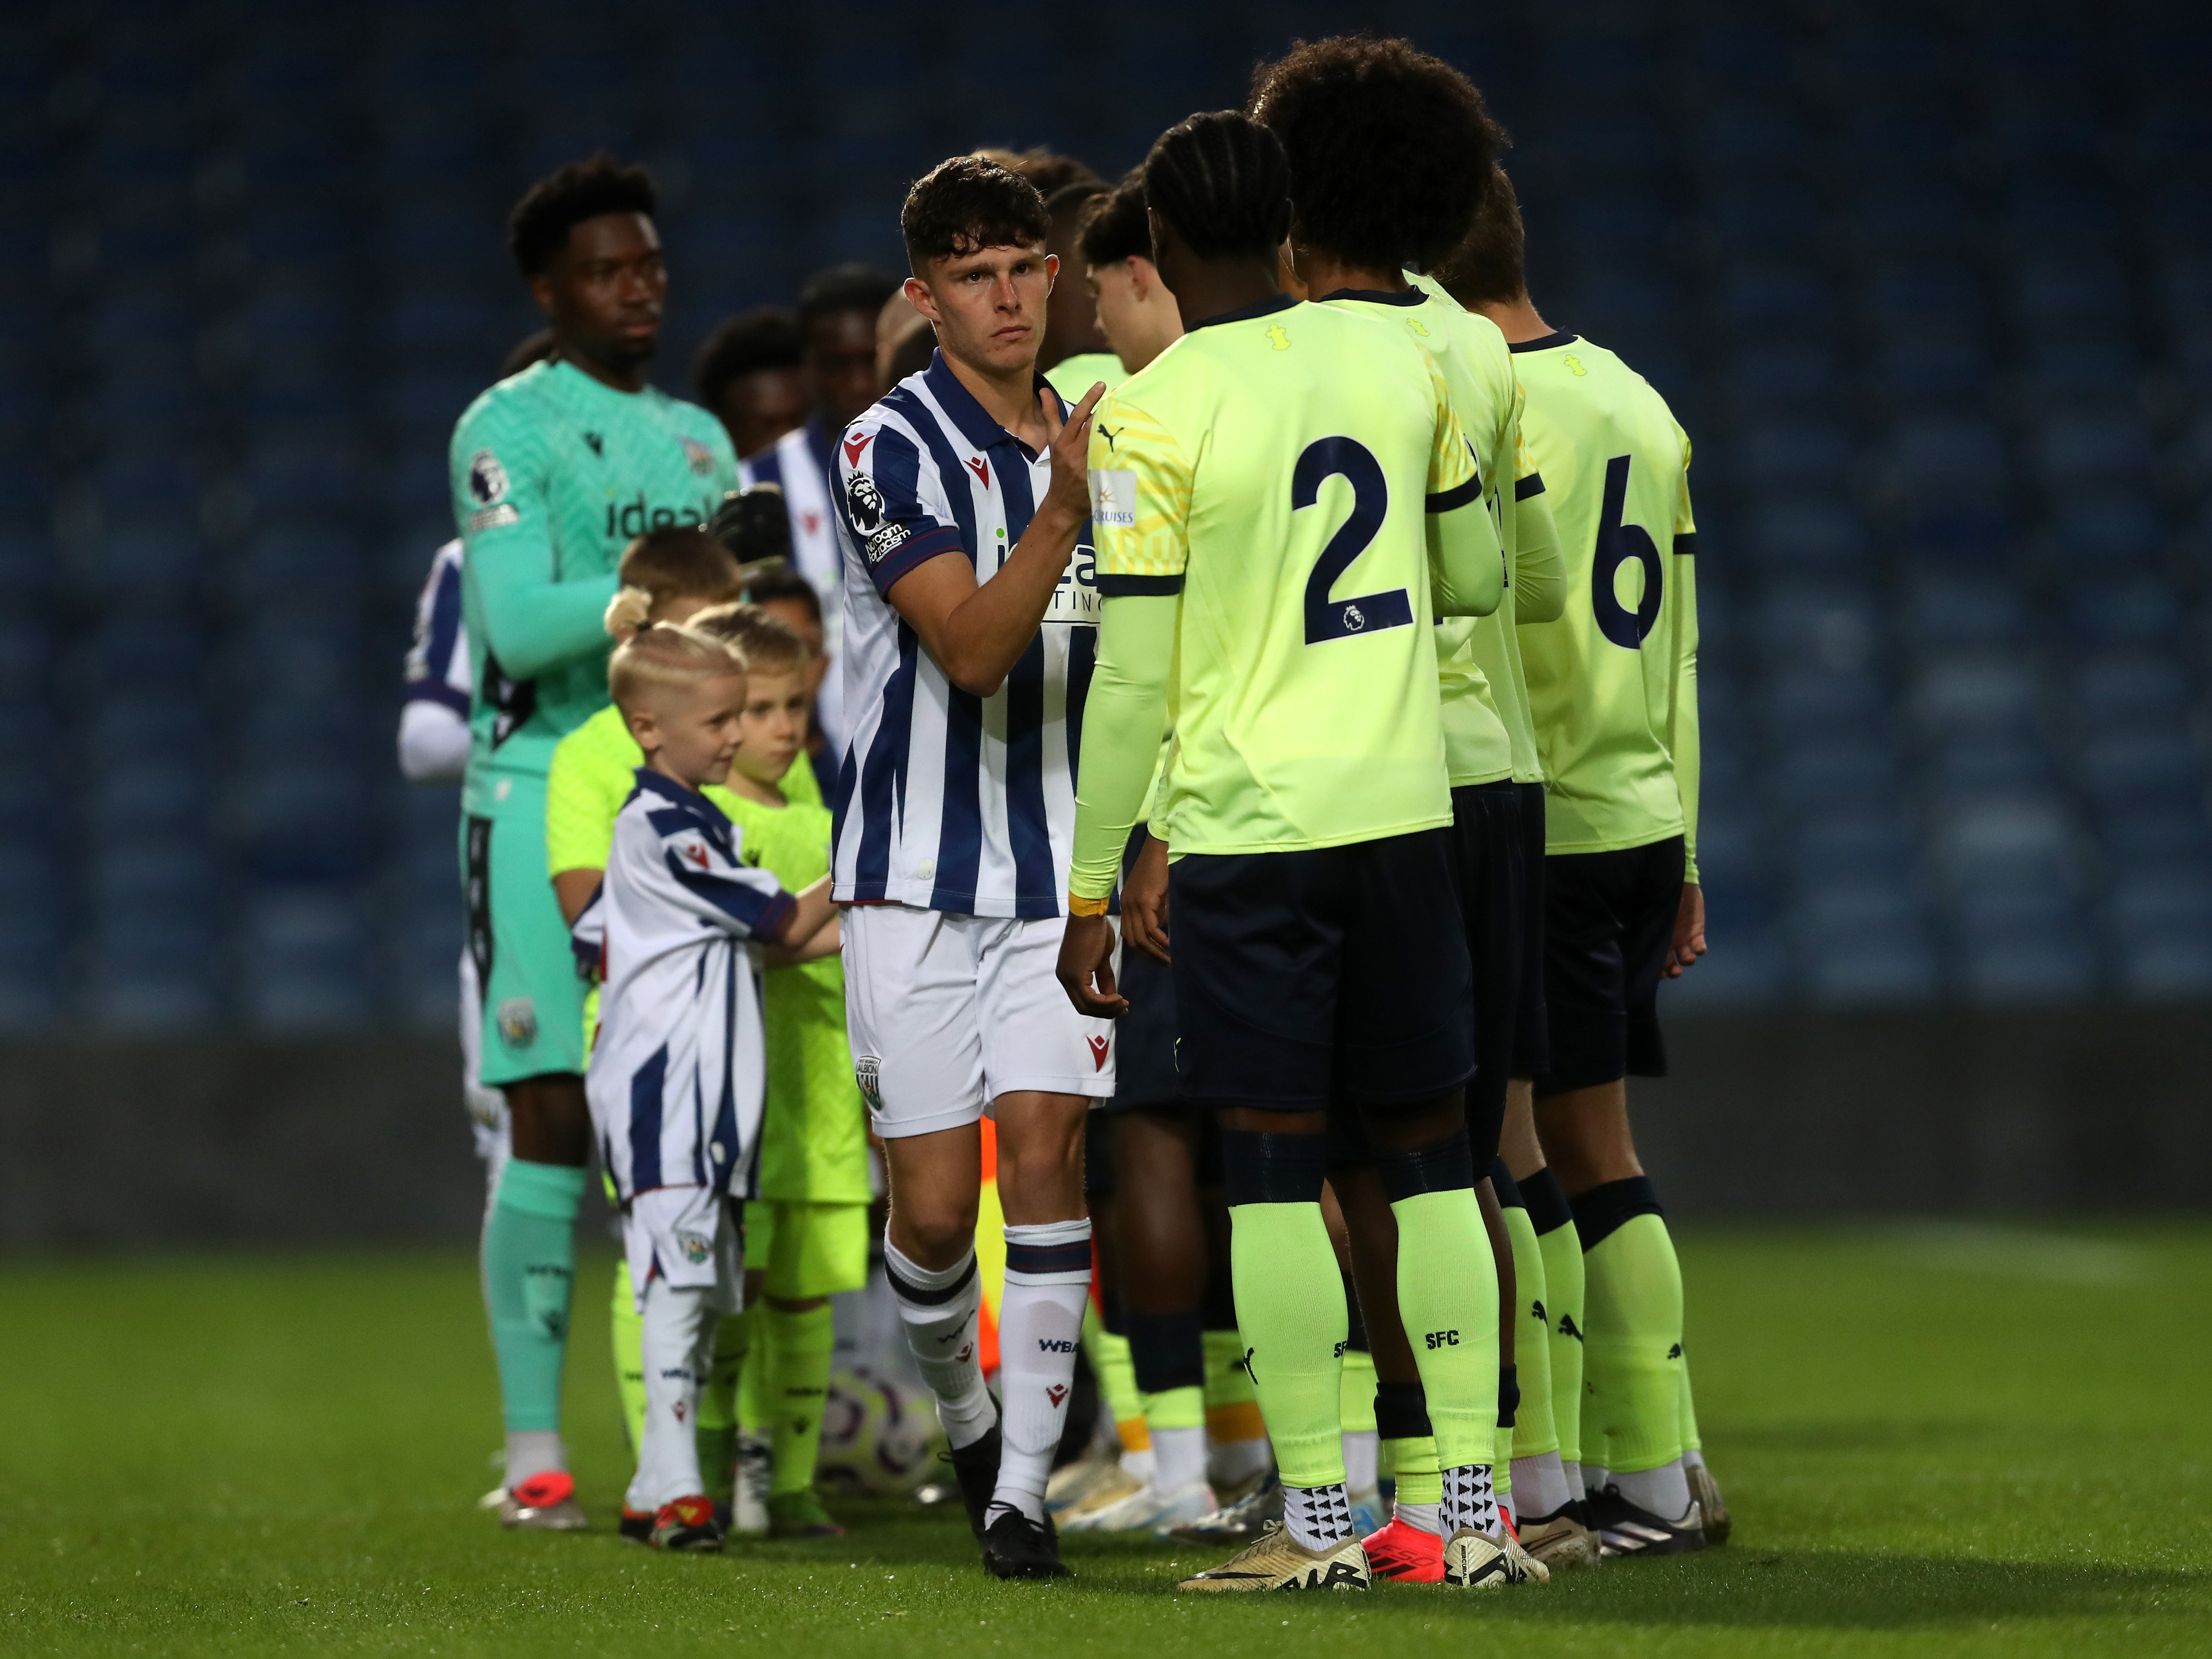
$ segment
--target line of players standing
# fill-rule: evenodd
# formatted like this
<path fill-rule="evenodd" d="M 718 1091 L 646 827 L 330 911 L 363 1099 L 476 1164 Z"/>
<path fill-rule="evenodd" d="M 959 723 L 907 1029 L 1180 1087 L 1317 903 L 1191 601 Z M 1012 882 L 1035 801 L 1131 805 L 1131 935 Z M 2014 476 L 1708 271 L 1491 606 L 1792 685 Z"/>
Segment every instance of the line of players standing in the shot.
<path fill-rule="evenodd" d="M 1484 1182 L 1507 1312 L 1502 1354 L 1510 1368 L 1516 1326 L 1523 1401 L 1540 1370 L 1548 1414 L 1522 1407 L 1522 1421 L 1550 1419 L 1535 1436 L 1516 1435 L 1509 1482 L 1499 1457 L 1501 1495 L 1519 1486 L 1523 1522 L 1555 1522 L 1553 1561 L 1669 1550 L 1725 1533 L 1725 1516 L 1697 1448 L 1680 1358 L 1679 1280 L 1669 1291 L 1673 1251 L 1629 1140 L 1621 1078 L 1663 1069 L 1650 995 L 1703 949 L 1692 884 L 1654 903 L 1655 869 L 1680 888 L 1685 833 L 1694 823 L 1694 603 L 1685 446 L 1670 456 L 1631 445 L 1672 425 L 1654 393 L 1603 350 L 1544 325 L 1519 280 L 1519 223 L 1499 173 L 1474 239 L 1443 263 L 1451 295 L 1504 330 L 1527 395 L 1521 435 L 1535 462 L 1500 512 L 1510 516 L 1547 493 L 1565 568 L 1563 601 L 1584 635 L 1626 653 L 1629 677 L 1643 684 L 1616 726 L 1642 723 L 1651 739 L 1637 766 L 1677 795 L 1672 826 L 1663 810 L 1608 842 L 1552 836 L 1553 858 L 1529 863 L 1555 935 L 1547 964 L 1555 1032 L 1562 1013 L 1600 1029 L 1596 1070 L 1544 1066 L 1540 1049 L 1516 1054 L 1503 1158 Z M 1225 1271 L 1214 1157 L 1204 1121 L 1176 1098 L 1173 1061 L 1146 1069 L 1135 1048 L 1172 1051 L 1172 1030 L 1139 1040 L 1125 1021 L 1118 1055 L 1123 1086 L 1091 1124 L 1091 1204 L 1106 1268 L 1106 1318 L 1092 1320 L 1086 1343 L 1105 1376 L 1125 1445 L 1145 1433 L 1157 1450 L 1079 1465 L 1049 1494 L 1064 1527 L 1182 1527 L 1192 1536 L 1239 1540 L 1282 1510 L 1282 1489 L 1248 1461 L 1210 1471 L 1225 1490 L 1188 1480 L 1193 1429 L 1216 1425 L 1216 1453 L 1239 1437 L 1219 1431 L 1249 1414 L 1249 1385 L 1217 1362 L 1194 1379 L 1181 1358 L 1188 1344 L 1163 1339 L 1169 1327 L 1233 1331 L 1223 1270 L 1162 1297 L 1162 1238 Z M 742 479 L 729 462 L 744 453 L 750 477 L 781 489 L 790 515 L 791 563 L 813 584 L 832 658 L 841 653 L 848 555 L 839 544 L 838 437 L 883 390 L 927 366 L 947 323 L 908 301 L 887 276 L 847 266 L 823 275 L 804 295 L 797 317 L 764 311 L 731 319 L 711 337 L 696 366 L 701 396 L 723 431 L 708 431 L 677 404 L 656 410 L 690 476 L 671 473 L 671 514 Z M 574 1508 L 554 1408 L 519 1398 L 546 1357 L 510 1354 L 551 1347 L 556 1389 L 572 1267 L 556 1243 L 534 1242 L 509 1253 L 494 1248 L 502 1206 L 528 1213 L 549 1240 L 581 1178 L 528 1183 L 509 1206 L 508 1147 L 526 1168 L 579 1170 L 562 1054 L 540 1042 L 565 1015 L 544 979 L 494 984 L 530 945 L 504 949 L 497 906 L 485 890 L 513 892 L 535 872 L 518 858 L 514 875 L 501 882 L 495 830 L 468 841 L 472 949 L 465 963 L 465 1041 L 483 1047 L 470 1104 L 492 1165 L 485 1273 L 508 1402 L 507 1518 L 519 1524 L 565 1524 Z M 1069 399 L 1142 368 L 1182 331 L 1152 258 L 1139 178 L 1109 188 L 1063 157 L 996 155 L 1042 197 L 1048 228 L 1044 246 L 1060 261 L 1036 363 Z M 517 253 L 552 327 L 527 348 L 637 402 L 657 328 L 661 283 L 649 201 L 590 167 L 572 177 L 552 246 L 531 252 L 518 210 Z M 410 776 L 453 776 L 467 757 L 458 717 L 473 708 L 480 761 L 546 714 L 515 687 L 536 685 L 466 637 L 459 542 L 443 548 L 425 589 L 400 748 Z M 520 495 L 508 461 L 456 444 L 457 511 L 464 539 L 518 527 L 499 521 Z M 611 510 L 597 537 L 564 542 L 558 526 L 539 532 L 541 581 L 596 592 L 629 525 Z M 851 678 L 833 672 L 818 702 L 814 751 L 827 796 L 853 730 L 842 695 Z M 1353 1472 L 1376 1472 L 1373 1445 L 1407 1439 L 1348 1389 L 1344 1421 Z M 1672 1434 L 1602 1411 L 1650 1413 L 1653 1376 L 1641 1351 L 1659 1333 L 1663 1375 L 1680 1397 Z M 1637 524 L 1623 494 L 1632 468 L 1656 473 L 1681 499 L 1656 522 Z M 525 790 L 480 763 L 471 772 L 471 823 L 490 823 Z M 1543 755 L 1532 767 L 1522 757 L 1505 775 L 1525 788 L 1540 786 L 1556 753 L 1576 758 L 1557 721 L 1534 736 Z M 1283 276 L 1297 294 L 1301 273 L 1359 263 L 1309 234 Z M 596 494 L 621 500 L 635 492 L 641 528 L 661 507 L 658 480 L 599 482 Z M 649 247 L 598 246 L 604 221 L 639 220 Z M 1608 1238 L 1641 1240 L 1642 1257 L 1608 1276 L 1596 1255 Z M 520 1316 L 501 1333 L 502 1297 L 491 1283 L 495 1271 L 520 1279 Z M 590 462 L 574 450 L 551 467 L 580 470 L 605 461 L 584 427 Z M 1581 641 L 1548 664 L 1556 681 L 1587 653 Z M 1553 685 L 1554 706 L 1589 701 L 1588 687 Z M 1619 1286 L 1639 1277 L 1660 1281 L 1627 1293 L 1643 1310 L 1618 1307 Z M 1124 963 L 1124 988 L 1135 989 L 1146 969 L 1133 953 Z M 1295 132 L 1273 123 L 1290 148 L 1294 180 L 1301 177 Z M 1592 1413 L 1579 1410 L 1586 1338 Z M 1139 1006 L 1171 1002 L 1162 978 Z M 1643 575 L 1640 591 L 1618 581 L 1624 563 Z M 1674 750 L 1686 736 L 1689 753 L 1676 782 Z M 1133 1179 L 1109 1192 L 1117 1161 Z M 1159 1453 L 1176 1448 L 1176 1468 L 1159 1469 Z M 1542 584 L 1534 570 L 1521 581 L 1526 597 Z M 1589 1290 L 1581 1291 L 1584 1253 L 1591 1253 Z"/>

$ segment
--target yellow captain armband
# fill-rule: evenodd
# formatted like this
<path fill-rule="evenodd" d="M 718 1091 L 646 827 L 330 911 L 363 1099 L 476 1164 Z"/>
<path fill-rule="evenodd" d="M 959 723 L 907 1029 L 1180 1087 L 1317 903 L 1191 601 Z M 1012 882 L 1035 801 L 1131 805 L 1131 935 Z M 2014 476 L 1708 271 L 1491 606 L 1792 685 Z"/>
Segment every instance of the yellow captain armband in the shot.
<path fill-rule="evenodd" d="M 1103 915 L 1108 912 L 1109 900 L 1103 897 L 1086 898 L 1070 893 L 1067 901 L 1068 914 L 1072 916 L 1085 917 Z"/>

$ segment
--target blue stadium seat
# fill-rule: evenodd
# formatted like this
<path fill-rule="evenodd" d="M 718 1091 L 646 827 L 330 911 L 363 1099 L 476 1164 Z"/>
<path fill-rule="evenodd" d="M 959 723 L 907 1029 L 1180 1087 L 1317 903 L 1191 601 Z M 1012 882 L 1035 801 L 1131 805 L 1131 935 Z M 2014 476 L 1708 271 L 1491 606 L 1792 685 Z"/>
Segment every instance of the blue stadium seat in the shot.
<path fill-rule="evenodd" d="M 1991 738 L 1977 733 L 1955 742 L 1937 742 L 1931 752 L 1930 775 L 1937 787 L 1951 795 L 1973 795 L 2004 791 L 2042 788 L 2053 781 L 2056 768 L 2046 745 L 2030 736 L 2011 735 Z"/>
<path fill-rule="evenodd" d="M 249 902 L 241 947 L 241 975 L 246 1017 L 255 1027 L 273 1031 L 342 1029 L 367 1022 L 375 1005 L 374 979 L 382 966 L 374 957 L 363 908 L 347 891 L 301 890 L 256 895 Z"/>
<path fill-rule="evenodd" d="M 2033 665 L 2012 655 L 1951 653 L 1936 657 L 1926 665 L 1911 690 L 1910 702 L 1929 733 L 1954 737 L 1986 735 L 2023 730 L 2037 715 L 2039 686 Z"/>
<path fill-rule="evenodd" d="M 1951 571 L 1923 572 L 1910 591 L 1901 613 L 1907 633 L 1921 643 L 1937 651 L 1963 644 L 1994 644 L 2012 641 L 2026 633 L 2028 612 L 2025 597 L 2015 584 L 1998 577 Z"/>
<path fill-rule="evenodd" d="M 1866 526 L 1857 512 L 1841 494 L 1764 495 L 1758 497 L 1745 553 L 1772 566 L 1795 569 L 1838 567 L 1853 562 L 1865 552 L 1869 540 Z"/>

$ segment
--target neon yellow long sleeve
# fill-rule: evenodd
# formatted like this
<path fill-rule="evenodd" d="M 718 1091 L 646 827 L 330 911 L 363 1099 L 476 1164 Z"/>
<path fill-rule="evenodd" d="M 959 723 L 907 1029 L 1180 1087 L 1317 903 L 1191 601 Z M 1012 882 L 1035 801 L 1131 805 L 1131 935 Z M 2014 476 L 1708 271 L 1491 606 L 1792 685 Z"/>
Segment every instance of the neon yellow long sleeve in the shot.
<path fill-rule="evenodd" d="M 1069 890 L 1073 897 L 1088 900 L 1105 899 L 1113 890 L 1132 825 L 1146 810 L 1168 717 L 1168 691 L 1181 597 L 1174 595 L 1121 595 L 1103 601 L 1097 659 L 1085 702 Z"/>

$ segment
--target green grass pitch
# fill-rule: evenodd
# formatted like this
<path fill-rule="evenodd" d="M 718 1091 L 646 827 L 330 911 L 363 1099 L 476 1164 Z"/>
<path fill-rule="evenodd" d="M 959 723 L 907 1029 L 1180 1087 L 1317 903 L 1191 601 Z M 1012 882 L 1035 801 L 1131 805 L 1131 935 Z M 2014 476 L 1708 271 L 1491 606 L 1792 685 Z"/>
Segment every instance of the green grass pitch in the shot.
<path fill-rule="evenodd" d="M 587 1257 L 570 1368 L 568 1422 L 581 1492 L 601 1528 L 585 1536 L 506 1535 L 472 1502 L 490 1484 L 496 1404 L 472 1261 L 458 1253 L 0 1262 L 0 1653 L 560 1654 L 841 1656 L 1332 1656 L 1344 1653 L 1563 1656 L 2212 1653 L 2211 1231 L 2176 1226 L 2033 1232 L 1984 1227 L 1692 1232 L 1682 1249 L 1706 1448 L 1736 1514 L 1736 1543 L 1683 1561 L 1627 1564 L 1486 1597 L 1387 1585 L 1363 1596 L 1176 1597 L 1171 1584 L 1202 1559 L 1185 1547 L 1071 1540 L 1072 1583 L 1006 1586 L 986 1579 L 957 1519 L 890 1505 L 848 1507 L 851 1536 L 826 1544 L 743 1547 L 720 1559 L 659 1559 L 616 1540 L 611 1523 L 628 1465 L 616 1419 L 603 1316 L 611 1260 Z"/>

